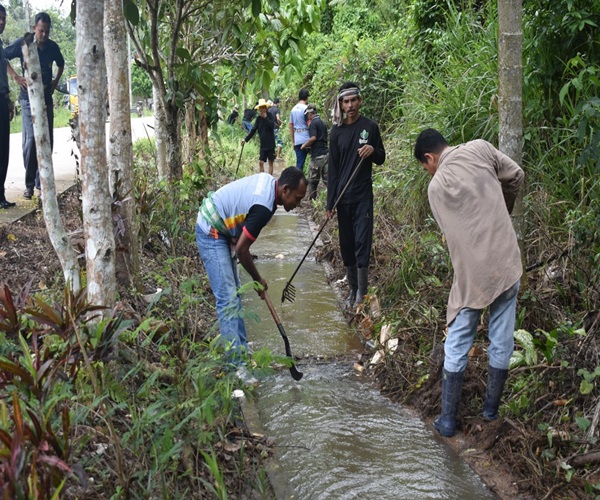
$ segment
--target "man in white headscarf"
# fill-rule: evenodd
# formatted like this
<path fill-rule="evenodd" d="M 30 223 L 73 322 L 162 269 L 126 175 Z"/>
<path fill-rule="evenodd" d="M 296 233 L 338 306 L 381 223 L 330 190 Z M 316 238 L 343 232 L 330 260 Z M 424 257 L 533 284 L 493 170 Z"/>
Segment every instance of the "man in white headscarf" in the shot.
<path fill-rule="evenodd" d="M 346 302 L 346 309 L 354 308 L 363 302 L 368 288 L 368 269 L 373 237 L 373 208 L 372 167 L 373 163 L 380 165 L 384 163 L 386 154 L 377 123 L 361 115 L 360 110 L 362 99 L 358 85 L 352 82 L 346 82 L 340 88 L 334 111 L 334 125 L 331 132 L 328 171 L 327 202 L 326 208 L 328 217 L 333 215 L 332 209 L 337 199 L 344 192 L 337 206 L 340 248 L 347 275 L 350 290 Z M 360 161 L 360 168 L 351 184 L 344 190 Z"/>

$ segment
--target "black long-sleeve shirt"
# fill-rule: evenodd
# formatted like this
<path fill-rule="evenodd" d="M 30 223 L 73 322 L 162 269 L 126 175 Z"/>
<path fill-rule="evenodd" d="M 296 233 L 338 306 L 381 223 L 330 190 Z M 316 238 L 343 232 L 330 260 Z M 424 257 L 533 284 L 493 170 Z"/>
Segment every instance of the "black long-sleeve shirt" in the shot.
<path fill-rule="evenodd" d="M 263 150 L 275 149 L 274 123 L 273 119 L 268 114 L 264 119 L 260 114 L 257 118 L 251 130 L 247 135 L 244 142 L 248 142 L 255 134 L 258 130 L 260 141 L 260 149 Z"/>
<path fill-rule="evenodd" d="M 340 200 L 339 204 L 351 204 L 373 195 L 372 190 L 372 163 L 379 165 L 384 163 L 386 155 L 380 132 L 377 123 L 361 115 L 354 123 L 333 127 L 330 136 L 328 174 L 327 204 L 326 209 L 331 210 L 335 202 L 344 188 L 353 171 L 359 162 L 358 150 L 367 143 L 375 148 L 372 155 L 365 159 L 357 175 Z"/>

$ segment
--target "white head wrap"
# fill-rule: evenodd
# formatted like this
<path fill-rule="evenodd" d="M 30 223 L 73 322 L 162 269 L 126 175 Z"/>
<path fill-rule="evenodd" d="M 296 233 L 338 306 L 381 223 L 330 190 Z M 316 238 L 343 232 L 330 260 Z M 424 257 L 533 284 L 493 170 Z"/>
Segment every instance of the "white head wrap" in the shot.
<path fill-rule="evenodd" d="M 334 106 L 333 119 L 333 124 L 340 126 L 343 122 L 344 117 L 341 109 L 340 102 L 344 97 L 352 96 L 357 95 L 355 96 L 361 97 L 360 90 L 358 87 L 353 87 L 342 90 L 338 95 Z"/>

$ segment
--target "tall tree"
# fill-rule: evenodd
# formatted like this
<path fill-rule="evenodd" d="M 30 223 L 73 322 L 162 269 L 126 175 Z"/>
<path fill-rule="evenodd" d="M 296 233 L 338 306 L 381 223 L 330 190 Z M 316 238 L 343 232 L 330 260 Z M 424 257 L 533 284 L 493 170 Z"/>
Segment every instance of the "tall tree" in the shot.
<path fill-rule="evenodd" d="M 103 37 L 103 26 L 104 12 L 104 0 L 88 0 L 77 2 L 76 20 L 77 34 L 76 60 L 78 71 L 79 111 L 79 120 L 81 151 L 83 213 L 87 278 L 87 295 L 91 303 L 110 307 L 114 306 L 116 291 L 115 266 L 115 248 L 111 212 L 111 200 L 109 188 L 106 149 L 105 119 L 106 115 L 105 101 L 107 88 L 105 55 Z"/>
<path fill-rule="evenodd" d="M 46 109 L 39 56 L 37 50 L 37 45 L 33 40 L 33 34 L 25 37 L 22 50 L 26 68 L 25 75 L 27 82 L 39 169 L 40 182 L 43 194 L 42 199 L 43 214 L 49 237 L 60 261 L 66 283 L 74 292 L 78 292 L 81 287 L 79 272 L 80 268 L 72 245 L 61 219 L 58 204 L 52 160 L 52 149 L 49 131 L 49 124 Z"/>
<path fill-rule="evenodd" d="M 241 0 L 235 3 L 228 0 L 146 0 L 139 3 L 141 12 L 132 0 L 125 0 L 125 13 L 129 23 L 129 32 L 137 53 L 137 63 L 147 71 L 152 81 L 155 95 L 155 112 L 162 112 L 166 134 L 167 174 L 168 179 L 178 179 L 182 175 L 180 135 L 180 114 L 187 100 L 192 99 L 200 103 L 201 112 L 209 115 L 206 119 L 208 125 L 217 122 L 216 97 L 218 93 L 215 68 L 222 64 L 236 66 L 239 82 L 251 81 L 255 89 L 269 88 L 275 66 L 298 69 L 304 48 L 303 43 L 307 33 L 319 28 L 320 12 L 325 8 L 326 0 Z M 160 131 L 161 124 L 156 123 L 156 136 Z M 204 116 L 197 120 L 204 124 Z"/>
<path fill-rule="evenodd" d="M 498 0 L 499 33 L 498 38 L 499 105 L 499 149 L 520 165 L 522 165 L 523 116 L 523 104 L 522 25 L 522 0 Z M 522 259 L 525 264 L 524 240 L 525 228 L 523 197 L 524 189 L 522 189 L 515 204 L 514 212 L 514 225 L 521 250 Z"/>
<path fill-rule="evenodd" d="M 116 224 L 115 237 L 117 245 L 116 262 L 116 276 L 120 286 L 141 288 L 139 281 L 139 252 L 137 236 L 138 231 L 135 217 L 133 159 L 131 121 L 129 102 L 129 81 L 126 25 L 123 13 L 122 0 L 105 0 L 105 12 L 104 37 L 107 55 L 106 62 L 107 69 L 110 122 L 108 160 L 110 184 L 110 191 L 115 201 L 115 216 Z"/>

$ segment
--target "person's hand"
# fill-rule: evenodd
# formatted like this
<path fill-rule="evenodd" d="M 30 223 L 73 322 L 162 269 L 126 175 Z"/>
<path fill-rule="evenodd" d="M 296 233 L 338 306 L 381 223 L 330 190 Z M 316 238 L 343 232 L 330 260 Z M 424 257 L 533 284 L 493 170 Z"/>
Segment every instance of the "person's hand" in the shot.
<path fill-rule="evenodd" d="M 268 285 L 264 278 L 260 277 L 260 281 L 259 282 L 261 286 L 257 288 L 257 292 L 261 299 L 264 300 L 265 298 L 265 293 L 268 288 Z"/>
<path fill-rule="evenodd" d="M 245 143 L 245 141 L 243 138 L 241 141 L 241 142 L 242 147 Z"/>
<path fill-rule="evenodd" d="M 328 219 L 331 219 L 333 216 L 335 212 L 332 210 L 327 210 L 326 213 Z"/>
<path fill-rule="evenodd" d="M 27 85 L 26 78 L 18 75 L 14 77 L 15 82 L 22 88 L 25 90 L 27 90 Z"/>
<path fill-rule="evenodd" d="M 366 158 L 372 155 L 374 151 L 374 147 L 370 145 L 367 144 L 358 149 L 358 154 L 360 158 Z"/>
<path fill-rule="evenodd" d="M 59 82 L 55 79 L 56 80 L 52 80 L 51 84 L 52 92 L 54 92 L 55 91 L 57 87 Z"/>

